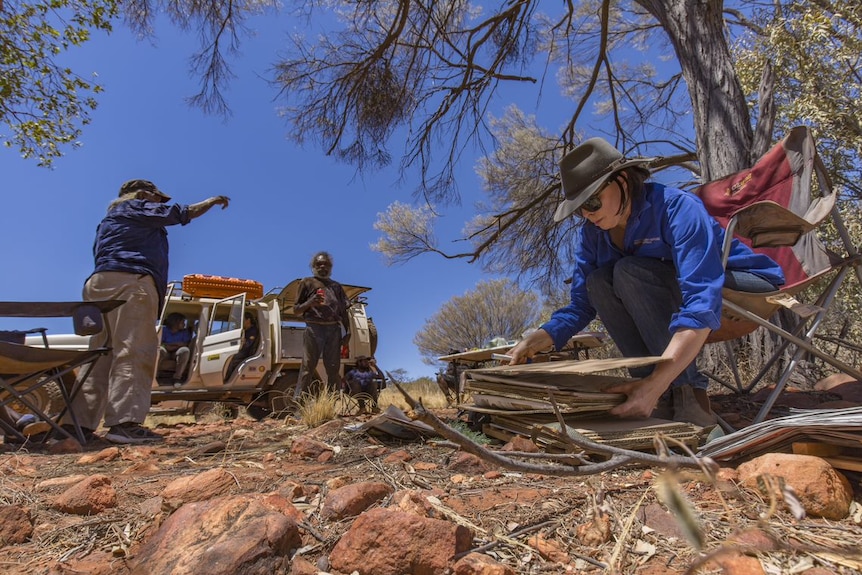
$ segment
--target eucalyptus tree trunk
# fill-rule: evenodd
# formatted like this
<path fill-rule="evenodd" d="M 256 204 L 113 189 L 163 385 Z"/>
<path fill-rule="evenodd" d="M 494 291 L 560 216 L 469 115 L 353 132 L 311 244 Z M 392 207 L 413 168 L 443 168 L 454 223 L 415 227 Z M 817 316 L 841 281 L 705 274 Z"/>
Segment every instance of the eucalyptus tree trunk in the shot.
<path fill-rule="evenodd" d="M 735 72 L 725 32 L 722 0 L 633 0 L 657 19 L 668 35 L 679 61 L 690 95 L 702 181 L 714 180 L 749 167 L 753 133 L 745 97 Z"/>

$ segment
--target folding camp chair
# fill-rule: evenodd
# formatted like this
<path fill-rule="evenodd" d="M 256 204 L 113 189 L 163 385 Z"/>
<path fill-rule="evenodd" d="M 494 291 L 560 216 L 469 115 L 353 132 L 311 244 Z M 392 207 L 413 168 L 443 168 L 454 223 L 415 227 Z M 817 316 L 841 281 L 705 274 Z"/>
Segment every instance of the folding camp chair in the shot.
<path fill-rule="evenodd" d="M 77 350 L 49 348 L 44 327 L 28 331 L 42 333 L 43 347 L 25 345 L 24 335 L 29 332 L 5 332 L 5 341 L 0 341 L 0 409 L 13 404 L 18 408 L 27 410 L 46 422 L 60 435 L 72 436 L 58 423 L 68 410 L 78 440 L 83 444 L 85 439 L 71 404 L 81 383 L 87 376 L 98 358 L 108 352 L 110 348 L 100 348 L 81 351 Z M 0 317 L 72 317 L 75 333 L 79 335 L 93 335 L 100 332 L 104 327 L 103 315 L 125 302 L 117 300 L 90 302 L 0 302 Z M 56 385 L 62 397 L 63 405 L 59 414 L 51 415 L 35 398 L 36 392 L 50 385 Z M 0 427 L 7 433 L 25 440 L 23 433 L 0 419 Z M 67 377 L 80 371 L 75 378 Z M 74 384 L 67 383 L 74 378 Z"/>
<path fill-rule="evenodd" d="M 764 420 L 802 358 L 807 355 L 816 357 L 840 371 L 862 381 L 862 372 L 814 347 L 813 339 L 849 270 L 854 269 L 861 286 L 860 254 L 854 245 L 835 205 L 836 195 L 824 166 L 817 154 L 813 137 L 808 127 L 796 127 L 752 167 L 720 180 L 705 184 L 696 190 L 708 210 L 727 230 L 722 254 L 726 264 L 731 241 L 734 236 L 779 263 L 785 273 L 786 283 L 779 291 L 753 294 L 724 289 L 722 327 L 709 335 L 708 343 L 724 342 L 730 356 L 736 391 L 749 393 L 792 345 L 796 349 L 782 370 L 773 389 L 753 422 L 758 423 Z M 754 331 L 759 325 L 778 337 L 781 343 L 756 376 L 747 384 L 742 383 L 730 341 Z M 837 231 L 843 254 L 826 248 L 818 233 L 829 221 Z M 794 326 L 786 330 L 768 320 L 782 307 L 795 313 Z M 797 298 L 816 289 L 821 289 L 811 304 L 801 303 Z M 733 390 L 732 385 L 712 375 L 713 379 Z M 813 188 L 815 174 L 817 186 Z"/>

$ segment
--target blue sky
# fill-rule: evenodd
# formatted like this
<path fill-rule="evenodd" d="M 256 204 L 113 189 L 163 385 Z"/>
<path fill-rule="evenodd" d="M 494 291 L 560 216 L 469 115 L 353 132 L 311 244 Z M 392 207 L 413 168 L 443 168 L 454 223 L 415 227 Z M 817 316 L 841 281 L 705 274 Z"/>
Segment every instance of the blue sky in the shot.
<path fill-rule="evenodd" d="M 244 40 L 240 55 L 231 61 L 235 75 L 226 93 L 234 114 L 227 121 L 188 107 L 183 100 L 197 91 L 197 81 L 189 75 L 188 60 L 196 47 L 196 39 L 160 22 L 156 42 L 138 41 L 120 24 L 111 36 L 100 35 L 68 56 L 70 64 L 83 75 L 95 72 L 106 90 L 82 137 L 83 148 L 69 151 L 50 169 L 37 167 L 35 160 L 23 160 L 14 149 L 0 149 L 0 184 L 6 204 L 1 216 L 0 236 L 6 248 L 3 301 L 79 300 L 83 283 L 92 270 L 92 243 L 95 228 L 123 181 L 134 178 L 150 179 L 179 202 L 192 203 L 221 193 L 233 200 L 228 210 L 215 209 L 186 227 L 170 227 L 171 280 L 198 273 L 256 279 L 267 291 L 309 273 L 308 262 L 315 251 L 328 250 L 334 255 L 334 280 L 370 287 L 368 311 L 379 329 L 378 363 L 386 369 L 406 369 L 411 377 L 434 374 L 435 368 L 424 364 L 411 340 L 444 302 L 473 288 L 484 276 L 478 267 L 428 254 L 401 266 L 390 267 L 369 247 L 380 235 L 372 228 L 378 214 L 394 201 L 410 202 L 417 176 L 410 174 L 401 183 L 395 168 L 363 176 L 311 146 L 300 148 L 286 138 L 288 127 L 277 115 L 276 90 L 268 84 L 269 70 L 291 25 L 287 16 L 250 21 L 259 36 Z M 464 208 L 447 211 L 438 236 L 444 249 L 450 249 L 480 192 L 473 157 L 458 167 Z M 37 320 L 54 333 L 71 331 L 68 320 Z M 0 328 L 22 327 L 20 320 L 3 320 Z M 499 110 L 512 102 L 500 98 Z M 568 114 L 553 112 L 562 121 Z"/>

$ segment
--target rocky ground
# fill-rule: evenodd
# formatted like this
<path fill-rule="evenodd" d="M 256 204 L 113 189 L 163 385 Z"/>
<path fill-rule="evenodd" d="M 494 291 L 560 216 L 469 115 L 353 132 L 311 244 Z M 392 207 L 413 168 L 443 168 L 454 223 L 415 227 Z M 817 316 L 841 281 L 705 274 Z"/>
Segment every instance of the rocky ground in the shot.
<path fill-rule="evenodd" d="M 390 574 L 701 573 L 751 574 L 802 573 L 809 575 L 862 573 L 862 480 L 857 472 L 837 472 L 817 457 L 787 455 L 722 469 L 712 478 L 696 470 L 633 467 L 587 476 L 561 476 L 513 471 L 470 455 L 449 442 L 434 439 L 402 440 L 344 429 L 370 416 L 338 418 L 312 429 L 292 419 L 255 421 L 242 416 L 234 420 L 162 421 L 163 444 L 123 447 L 94 443 L 82 451 L 58 444 L 47 451 L 3 446 L 0 460 L 0 572 L 7 574 L 244 575 L 271 573 L 386 575 Z M 727 396 L 714 402 L 723 418 L 743 423 L 757 410 L 755 399 Z M 844 400 L 832 393 L 808 393 L 805 400 L 811 405 Z M 530 442 L 523 440 L 500 453 L 530 452 Z M 453 420 L 455 411 L 439 410 L 438 417 Z M 786 497 L 788 484 L 794 488 L 796 497 Z"/>

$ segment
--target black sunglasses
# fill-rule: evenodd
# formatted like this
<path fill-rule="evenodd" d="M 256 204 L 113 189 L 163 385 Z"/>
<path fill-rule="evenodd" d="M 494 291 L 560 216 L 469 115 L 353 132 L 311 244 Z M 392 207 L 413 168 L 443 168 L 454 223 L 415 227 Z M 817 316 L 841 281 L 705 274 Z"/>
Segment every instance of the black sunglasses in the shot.
<path fill-rule="evenodd" d="M 601 209 L 603 204 L 599 196 L 604 188 L 604 186 L 599 190 L 592 196 L 585 201 L 578 209 L 580 214 L 583 216 L 583 212 L 588 212 L 593 213 Z"/>
<path fill-rule="evenodd" d="M 611 178 L 583 203 L 579 207 L 577 211 L 580 216 L 585 218 L 584 211 L 593 213 L 601 209 L 603 204 L 599 196 L 600 196 L 604 189 L 616 181 L 616 178 Z"/>

